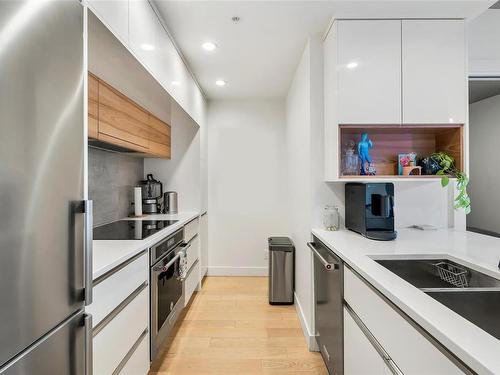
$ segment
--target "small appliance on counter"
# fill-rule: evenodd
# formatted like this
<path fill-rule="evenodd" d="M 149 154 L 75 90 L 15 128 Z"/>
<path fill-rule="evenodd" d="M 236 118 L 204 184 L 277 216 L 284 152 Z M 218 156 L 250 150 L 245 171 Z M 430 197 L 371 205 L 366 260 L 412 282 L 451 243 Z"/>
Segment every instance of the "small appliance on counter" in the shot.
<path fill-rule="evenodd" d="M 177 214 L 178 212 L 178 197 L 177 192 L 171 191 L 164 193 L 164 200 L 165 214 Z"/>
<path fill-rule="evenodd" d="M 393 183 L 347 183 L 345 186 L 345 224 L 347 229 L 357 232 L 370 239 L 379 240 L 392 240 L 397 237 L 397 233 L 394 229 L 394 187 Z"/>
<path fill-rule="evenodd" d="M 158 214 L 163 213 L 164 209 L 163 194 L 163 187 L 162 183 L 154 178 L 152 174 L 148 174 L 146 180 L 139 181 L 139 185 L 142 190 L 142 213 L 147 214 Z"/>

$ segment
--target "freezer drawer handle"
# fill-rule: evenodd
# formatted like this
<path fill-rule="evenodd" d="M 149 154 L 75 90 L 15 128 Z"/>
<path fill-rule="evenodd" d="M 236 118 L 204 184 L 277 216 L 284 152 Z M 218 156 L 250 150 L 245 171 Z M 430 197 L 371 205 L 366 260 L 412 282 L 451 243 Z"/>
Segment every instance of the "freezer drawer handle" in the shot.
<path fill-rule="evenodd" d="M 314 246 L 314 242 L 308 242 L 307 245 L 312 251 L 313 253 L 320 261 L 324 266 L 327 271 L 336 270 L 338 270 L 340 266 L 338 263 L 331 263 L 326 260 L 317 250 Z"/>
<path fill-rule="evenodd" d="M 92 293 L 93 283 L 92 279 L 93 277 L 92 263 L 93 253 L 93 200 L 85 200 L 84 203 L 85 225 L 85 235 L 84 242 L 85 240 L 84 271 L 85 283 L 84 288 L 85 302 L 86 307 L 91 304 L 93 299 Z"/>
<path fill-rule="evenodd" d="M 93 375 L 93 331 L 92 314 L 85 314 L 84 318 L 85 330 L 85 375 Z"/>

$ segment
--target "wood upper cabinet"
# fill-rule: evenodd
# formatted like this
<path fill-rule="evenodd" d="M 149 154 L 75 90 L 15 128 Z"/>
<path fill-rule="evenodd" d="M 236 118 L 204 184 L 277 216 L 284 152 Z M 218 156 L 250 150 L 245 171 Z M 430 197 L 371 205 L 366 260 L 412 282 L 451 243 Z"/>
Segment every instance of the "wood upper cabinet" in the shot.
<path fill-rule="evenodd" d="M 147 152 L 149 149 L 149 136 L 148 113 L 140 108 L 126 97 L 102 81 L 99 81 L 99 139 L 107 141 L 133 150 Z"/>
<path fill-rule="evenodd" d="M 88 76 L 88 137 L 94 139 L 98 139 L 98 79 L 90 73 Z"/>
<path fill-rule="evenodd" d="M 166 124 L 151 114 L 149 114 L 148 121 L 149 128 L 150 134 L 149 153 L 157 156 L 170 158 L 171 154 L 171 127 Z"/>
<path fill-rule="evenodd" d="M 112 145 L 137 153 L 141 156 L 171 158 L 171 127 L 144 109 L 127 97 L 103 81 L 89 74 L 89 138 L 97 139 L 101 143 Z M 97 116 L 95 113 L 97 108 Z"/>

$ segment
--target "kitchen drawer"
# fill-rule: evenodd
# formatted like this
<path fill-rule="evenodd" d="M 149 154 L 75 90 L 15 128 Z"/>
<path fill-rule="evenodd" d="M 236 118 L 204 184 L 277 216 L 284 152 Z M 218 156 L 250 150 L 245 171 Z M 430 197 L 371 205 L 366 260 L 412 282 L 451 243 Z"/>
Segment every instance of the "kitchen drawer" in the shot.
<path fill-rule="evenodd" d="M 195 219 L 191 221 L 184 226 L 184 238 L 185 242 L 188 242 L 195 236 L 199 233 L 199 218 L 195 218 Z"/>
<path fill-rule="evenodd" d="M 438 374 L 464 374 L 459 368 L 419 331 L 410 322 L 408 317 L 404 317 L 347 267 L 344 267 L 344 299 L 405 375 Z"/>
<path fill-rule="evenodd" d="M 148 328 L 149 312 L 149 289 L 146 287 L 129 303 L 93 337 L 93 366 L 94 374 L 112 374 L 129 352 L 143 332 Z"/>
<path fill-rule="evenodd" d="M 196 290 L 200 280 L 200 263 L 198 260 L 191 268 L 188 275 L 184 281 L 184 291 L 185 307 L 188 304 L 195 290 Z"/>
<path fill-rule="evenodd" d="M 92 315 L 94 327 L 101 321 L 138 288 L 142 284 L 148 281 L 149 267 L 147 250 L 141 255 L 134 258 L 129 264 L 125 263 L 109 273 L 108 277 L 104 276 L 94 281 L 93 294 L 93 303 L 85 309 Z"/>
<path fill-rule="evenodd" d="M 146 330 L 144 335 L 139 339 L 138 345 L 119 373 L 121 375 L 146 375 L 148 372 L 150 367 L 149 354 L 149 335 Z"/>
<path fill-rule="evenodd" d="M 186 248 L 187 270 L 188 268 L 188 271 L 199 258 L 200 248 L 200 241 L 199 236 L 196 236 L 190 241 L 188 246 Z"/>

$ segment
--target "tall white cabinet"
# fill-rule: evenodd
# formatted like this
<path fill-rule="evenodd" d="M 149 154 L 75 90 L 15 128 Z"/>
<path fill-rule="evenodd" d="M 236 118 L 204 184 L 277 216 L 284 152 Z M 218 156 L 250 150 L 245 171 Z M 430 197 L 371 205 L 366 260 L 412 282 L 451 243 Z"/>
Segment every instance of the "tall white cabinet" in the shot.
<path fill-rule="evenodd" d="M 345 124 L 401 124 L 401 20 L 339 20 L 338 25 L 338 52 L 337 63 L 338 85 L 338 122 Z"/>
<path fill-rule="evenodd" d="M 467 94 L 466 51 L 465 26 L 463 20 L 402 20 L 402 71 L 403 83 L 402 87 L 403 99 L 403 124 L 429 124 L 466 123 Z"/>
<path fill-rule="evenodd" d="M 343 176 L 342 171 L 342 150 L 347 138 L 341 134 L 341 129 L 370 127 L 380 130 L 376 136 L 387 134 L 384 138 L 378 138 L 378 169 L 385 178 L 399 177 L 397 172 L 392 172 L 397 154 L 408 150 L 404 149 L 391 152 L 390 136 L 413 140 L 420 126 L 439 128 L 448 127 L 458 129 L 456 137 L 445 142 L 435 142 L 434 150 L 426 149 L 421 156 L 427 155 L 449 144 L 459 145 L 459 151 L 452 147 L 461 160 L 457 162 L 462 167 L 467 165 L 466 159 L 467 155 L 461 145 L 466 144 L 467 129 L 468 83 L 466 69 L 466 52 L 465 21 L 456 19 L 410 20 L 343 20 L 334 21 L 323 42 L 324 63 L 325 181 L 334 181 L 349 178 L 360 180 L 366 176 Z M 432 129 L 437 137 L 443 131 Z"/>

